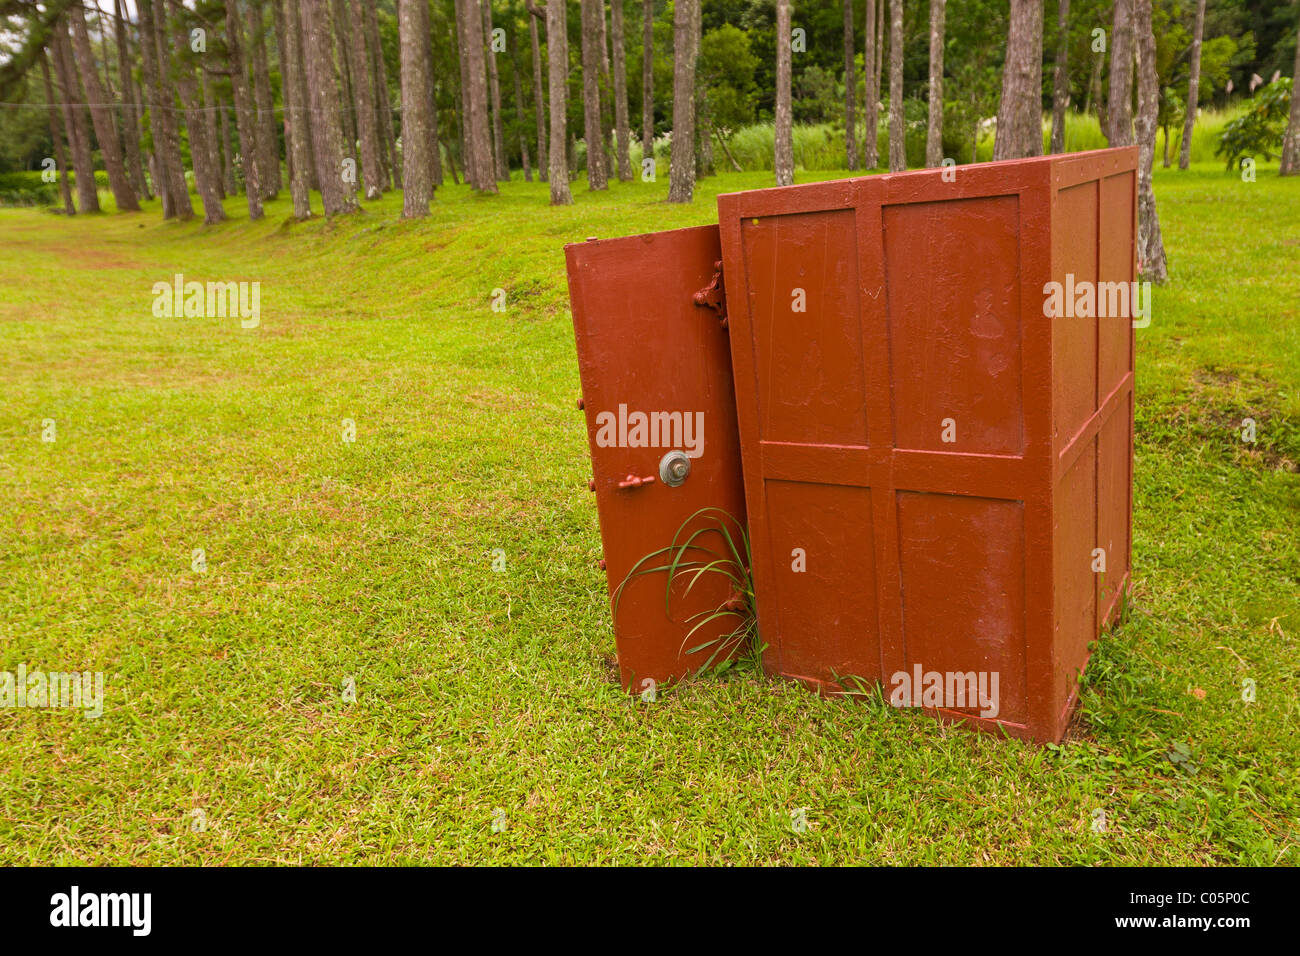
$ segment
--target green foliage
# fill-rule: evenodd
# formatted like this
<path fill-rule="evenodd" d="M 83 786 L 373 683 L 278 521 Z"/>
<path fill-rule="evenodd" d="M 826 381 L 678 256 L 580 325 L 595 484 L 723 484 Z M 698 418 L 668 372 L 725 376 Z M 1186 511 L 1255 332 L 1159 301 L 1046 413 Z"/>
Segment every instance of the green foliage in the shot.
<path fill-rule="evenodd" d="M 706 95 L 709 114 L 712 125 L 725 138 L 731 131 L 753 122 L 756 103 L 754 75 L 757 61 L 750 47 L 750 39 L 745 32 L 729 24 L 724 25 L 702 36 L 700 56 L 697 65 L 696 82 L 703 85 Z"/>
<path fill-rule="evenodd" d="M 1280 151 L 1287 120 L 1293 82 L 1291 78 L 1283 77 L 1264 87 L 1247 105 L 1244 113 L 1227 124 L 1221 135 L 1216 154 L 1225 157 L 1229 169 L 1247 156 L 1262 156 L 1264 160 L 1272 160 L 1275 150 Z"/>
<path fill-rule="evenodd" d="M 44 183 L 40 171 L 14 172 L 0 173 L 0 206 L 14 207 L 49 206 L 60 201 L 58 183 Z"/>

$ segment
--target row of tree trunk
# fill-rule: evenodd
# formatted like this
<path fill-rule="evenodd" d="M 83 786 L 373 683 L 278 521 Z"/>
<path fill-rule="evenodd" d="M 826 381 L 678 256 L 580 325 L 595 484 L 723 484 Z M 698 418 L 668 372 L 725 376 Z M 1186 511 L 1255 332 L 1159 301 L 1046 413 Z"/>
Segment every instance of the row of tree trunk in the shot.
<path fill-rule="evenodd" d="M 41 59 L 65 210 L 98 211 L 92 159 L 92 130 L 118 210 L 135 210 L 154 190 L 162 200 L 164 217 L 186 219 L 195 215 L 181 155 L 181 124 L 188 131 L 194 186 L 209 224 L 226 218 L 221 201 L 234 193 L 239 171 L 251 219 L 283 187 L 280 140 L 295 217 L 308 218 L 314 190 L 327 216 L 356 210 L 358 191 L 370 200 L 402 187 L 404 216 L 424 216 L 443 175 L 428 4 L 423 0 L 397 0 L 403 149 L 399 153 L 374 4 L 368 0 L 228 0 L 217 24 L 173 0 L 137 0 L 138 22 L 129 21 L 123 0 L 115 0 L 113 32 L 117 53 L 118 90 L 98 68 L 83 7 L 73 1 L 55 23 Z M 491 194 L 508 178 L 502 86 L 510 87 L 525 179 L 533 178 L 516 37 L 494 27 L 490 0 L 455 0 L 455 33 L 459 53 L 460 147 L 465 179 L 478 192 Z M 888 167 L 905 170 L 902 0 L 843 0 L 847 165 L 852 169 L 878 165 L 876 134 L 886 49 L 888 56 Z M 1158 103 L 1150 0 L 1115 0 L 1109 44 L 1110 69 L 1103 128 L 1112 146 L 1137 144 L 1142 152 L 1139 257 L 1147 273 L 1162 279 L 1166 268 L 1150 179 Z M 632 179 L 623 0 L 580 0 L 583 119 L 588 188 L 605 190 L 611 175 Z M 566 3 L 525 0 L 533 67 L 531 81 L 538 177 L 550 183 L 552 204 L 569 204 L 573 143 L 567 100 L 569 61 Z M 673 24 L 673 88 L 669 202 L 691 202 L 697 176 L 712 169 L 712 143 L 707 100 L 695 83 L 703 0 L 676 0 Z M 1039 0 L 1012 0 L 993 158 L 1037 156 L 1043 149 L 1040 105 L 1044 4 Z M 775 180 L 793 183 L 791 0 L 776 0 Z M 946 0 L 930 0 L 927 168 L 942 164 L 943 60 Z M 1050 150 L 1062 151 L 1068 95 L 1068 0 L 1059 0 Z M 654 163 L 653 0 L 643 0 L 642 155 Z M 1186 168 L 1197 106 L 1205 0 L 1197 0 L 1187 115 L 1179 161 Z M 862 3 L 866 97 L 861 105 L 863 139 L 859 144 L 854 14 Z M 272 22 L 281 79 L 282 121 L 278 125 L 267 51 L 268 18 Z M 1300 168 L 1300 136 L 1288 134 L 1283 150 L 1283 174 Z M 510 74 L 503 78 L 496 55 L 509 52 Z M 451 149 L 446 152 L 453 180 L 458 174 Z M 76 170 L 76 202 L 66 175 Z M 144 106 L 152 136 L 143 139 Z M 227 101 L 215 92 L 228 83 Z M 133 87 L 138 62 L 141 90 Z"/>

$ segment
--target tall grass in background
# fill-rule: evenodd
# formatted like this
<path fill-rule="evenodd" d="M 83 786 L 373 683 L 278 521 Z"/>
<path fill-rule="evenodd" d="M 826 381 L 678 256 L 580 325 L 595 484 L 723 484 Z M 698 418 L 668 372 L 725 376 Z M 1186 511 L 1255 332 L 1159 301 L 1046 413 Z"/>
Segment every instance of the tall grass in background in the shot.
<path fill-rule="evenodd" d="M 843 127 L 827 123 L 794 126 L 793 132 L 795 168 L 811 171 L 847 169 Z M 730 149 L 745 171 L 771 170 L 773 166 L 774 128 L 769 122 L 745 127 L 735 132 L 729 141 Z M 1193 134 L 1191 162 L 1216 162 L 1214 151 L 1225 125 L 1240 112 L 1239 106 L 1223 110 L 1202 110 Z M 1070 112 L 1066 114 L 1065 152 L 1075 152 L 1107 148 L 1108 144 L 1095 115 Z M 907 122 L 906 149 L 909 168 L 924 165 L 926 126 L 922 122 Z M 876 135 L 881 168 L 888 168 L 888 116 L 883 114 Z M 981 132 L 977 147 L 978 161 L 992 160 L 995 133 L 991 126 Z M 1170 163 L 1176 166 L 1181 140 L 1181 123 L 1173 132 L 1170 147 Z M 730 168 L 723 151 L 715 146 L 715 162 L 719 170 Z M 1048 115 L 1043 122 L 1044 152 L 1050 144 L 1051 119 Z M 1156 164 L 1163 163 L 1164 135 L 1159 131 L 1156 146 Z M 969 159 L 969 136 L 965 151 L 954 157 L 959 163 Z M 663 140 L 663 157 L 667 156 L 668 145 L 666 136 Z M 656 153 L 661 150 L 657 140 Z"/>
<path fill-rule="evenodd" d="M 1192 137 L 1191 162 L 1216 162 L 1215 148 L 1226 124 L 1240 113 L 1240 107 L 1231 107 L 1224 110 L 1201 110 Z M 1066 116 L 1064 149 L 1067 153 L 1107 148 L 1109 144 L 1102 132 L 1096 115 L 1068 112 Z M 990 161 L 993 155 L 994 133 L 991 128 L 980 138 L 977 154 L 980 161 Z M 1181 122 L 1176 130 L 1172 130 L 1169 154 L 1171 165 L 1177 166 L 1182 137 Z M 1164 132 L 1158 130 L 1155 148 L 1155 161 L 1158 166 L 1163 163 L 1164 149 Z M 1045 153 L 1050 143 L 1051 121 L 1048 115 L 1043 122 L 1044 148 Z"/>

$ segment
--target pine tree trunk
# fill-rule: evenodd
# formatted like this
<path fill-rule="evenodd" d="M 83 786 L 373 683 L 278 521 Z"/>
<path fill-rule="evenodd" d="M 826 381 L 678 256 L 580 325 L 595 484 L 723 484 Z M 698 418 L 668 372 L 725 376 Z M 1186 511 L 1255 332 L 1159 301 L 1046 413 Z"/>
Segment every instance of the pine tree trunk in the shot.
<path fill-rule="evenodd" d="M 930 0 L 930 51 L 928 123 L 926 150 L 926 167 L 937 168 L 942 164 L 943 156 L 942 136 L 943 118 L 943 74 L 945 23 L 945 0 Z"/>
<path fill-rule="evenodd" d="M 696 180 L 708 176 L 715 175 L 713 159 L 713 138 L 710 105 L 705 84 L 697 81 L 695 88 L 696 101 L 695 112 L 696 121 L 695 130 Z M 697 1 L 693 8 L 694 31 L 694 46 L 696 53 L 698 70 L 698 58 L 702 45 L 702 3 Z"/>
<path fill-rule="evenodd" d="M 338 110 L 339 79 L 334 57 L 334 33 L 331 27 L 331 12 L 328 0 L 300 0 L 305 74 L 309 100 L 313 150 L 322 202 L 326 216 L 358 211 L 354 184 L 345 181 L 343 176 L 345 153 L 343 128 Z"/>
<path fill-rule="evenodd" d="M 1284 176 L 1300 175 L 1300 42 L 1297 42 L 1288 123 L 1284 136 L 1279 169 L 1279 175 Z"/>
<path fill-rule="evenodd" d="M 876 9 L 875 50 L 875 64 L 873 74 L 872 98 L 874 115 L 878 125 L 884 69 L 884 58 L 887 45 L 887 38 L 885 22 L 887 0 L 875 0 Z M 879 157 L 878 142 L 878 135 L 873 135 L 873 154 Z"/>
<path fill-rule="evenodd" d="M 1139 146 L 1138 241 L 1138 259 L 1144 279 L 1161 284 L 1168 280 L 1168 268 L 1152 184 L 1152 175 L 1159 103 L 1159 80 L 1156 69 L 1156 44 L 1152 23 L 1152 0 L 1134 0 L 1133 23 L 1138 71 L 1139 105 L 1136 121 L 1136 134 Z"/>
<path fill-rule="evenodd" d="M 308 90 L 308 77 L 306 67 L 305 33 L 303 29 L 303 19 L 302 0 L 293 0 L 286 8 L 287 25 L 285 30 L 295 38 L 292 75 L 295 87 L 294 98 L 298 108 L 297 114 L 293 119 L 307 160 L 305 178 L 308 190 L 319 190 L 319 176 L 316 162 L 311 117 L 311 99 Z"/>
<path fill-rule="evenodd" d="M 348 35 L 347 54 L 349 58 L 356 117 L 361 147 L 362 180 L 365 198 L 369 200 L 378 200 L 382 195 L 382 169 L 378 129 L 371 82 L 372 71 L 368 68 L 368 56 L 361 24 L 364 18 L 360 0 L 350 0 L 349 11 L 353 26 Z"/>
<path fill-rule="evenodd" d="M 1189 168 L 1191 145 L 1198 109 L 1200 74 L 1206 0 L 1198 0 L 1190 59 L 1190 76 L 1183 135 L 1179 157 L 1179 168 L 1185 170 Z M 1298 53 L 1298 63 L 1300 63 L 1300 53 Z M 1293 97 L 1293 113 L 1295 105 Z"/>
<path fill-rule="evenodd" d="M 226 103 L 218 98 L 218 106 L 220 113 L 221 134 L 222 138 L 224 190 L 227 196 L 234 196 L 238 194 L 238 183 L 235 158 L 235 151 L 230 119 L 231 109 Z"/>
<path fill-rule="evenodd" d="M 865 170 L 875 169 L 879 161 L 877 141 L 878 119 L 878 98 L 876 61 L 879 38 L 876 27 L 877 3 L 883 8 L 884 0 L 866 0 L 864 24 L 864 61 L 865 77 L 863 111 L 863 141 L 862 146 L 863 166 Z"/>
<path fill-rule="evenodd" d="M 483 19 L 479 4 L 488 0 L 459 0 L 464 12 L 462 30 L 466 67 L 466 80 L 468 88 L 468 114 L 464 119 L 467 154 L 466 162 L 467 174 L 472 186 L 481 193 L 497 194 L 491 132 L 488 113 L 488 92 L 484 52 Z"/>
<path fill-rule="evenodd" d="M 276 198 L 281 185 L 280 166 L 273 97 L 270 83 L 265 44 L 265 24 L 262 0 L 245 0 L 248 37 L 251 65 L 253 99 L 256 108 L 259 178 L 263 200 Z"/>
<path fill-rule="evenodd" d="M 72 199 L 67 162 L 63 139 L 63 125 L 60 108 L 56 103 L 46 52 L 42 50 L 40 58 L 50 131 L 54 150 L 56 163 L 60 176 L 61 191 L 65 214 L 71 216 L 76 215 L 76 209 Z"/>
<path fill-rule="evenodd" d="M 624 11 L 624 0 L 611 0 L 611 34 L 613 65 L 615 123 L 618 179 L 624 182 L 632 181 L 633 176 L 630 155 L 630 143 L 631 137 L 627 88 Z"/>
<path fill-rule="evenodd" d="M 776 44 L 776 80 L 774 122 L 774 169 L 776 186 L 792 185 L 794 171 L 792 117 L 792 41 L 790 0 L 776 0 L 775 40 Z"/>
<path fill-rule="evenodd" d="M 223 170 L 218 122 L 219 106 L 208 70 L 200 62 L 199 67 L 199 80 L 202 106 L 201 115 L 197 120 L 204 123 L 209 151 L 209 161 L 211 168 L 217 171 L 218 191 L 224 198 L 227 193 Z"/>
<path fill-rule="evenodd" d="M 994 149 L 995 161 L 1042 155 L 1042 52 L 1043 0 L 1011 0 L 1007 50 Z"/>
<path fill-rule="evenodd" d="M 151 121 L 159 179 L 157 191 L 163 196 L 164 219 L 175 217 L 185 221 L 193 218 L 194 213 L 184 172 L 175 107 L 176 99 L 170 80 L 170 61 L 166 51 L 169 45 L 165 38 L 166 8 L 161 1 L 155 9 L 152 0 L 137 0 L 140 13 L 141 44 L 146 72 L 146 82 L 150 87 Z"/>
<path fill-rule="evenodd" d="M 857 140 L 856 96 L 855 35 L 853 10 L 854 0 L 843 0 L 844 43 L 845 123 L 845 134 L 847 169 L 857 171 L 859 159 Z"/>
<path fill-rule="evenodd" d="M 131 72 L 131 58 L 123 0 L 115 0 L 115 35 L 118 57 L 123 113 L 123 138 L 128 175 L 138 198 L 148 199 L 152 198 L 145 174 L 140 146 L 141 117 L 139 107 L 140 101 Z"/>
<path fill-rule="evenodd" d="M 286 82 L 289 71 L 286 65 L 288 61 L 285 32 L 284 0 L 271 0 L 271 5 L 277 60 L 281 81 L 281 135 L 284 141 L 284 179 L 289 184 L 292 196 L 293 164 L 293 146 L 292 141 L 293 129 L 289 107 L 290 98 Z"/>
<path fill-rule="evenodd" d="M 431 102 L 427 94 L 431 81 L 429 13 L 426 0 L 399 0 L 398 13 L 400 51 L 403 158 L 403 218 L 417 218 L 427 216 L 434 189 L 431 160 L 427 146 L 430 136 Z"/>
<path fill-rule="evenodd" d="M 1064 151 L 1065 117 L 1069 102 L 1069 77 L 1068 70 L 1069 12 L 1070 0 L 1059 0 L 1058 13 L 1058 38 L 1053 85 L 1053 114 L 1050 153 L 1058 154 Z"/>
<path fill-rule="evenodd" d="M 508 182 L 510 178 L 508 159 L 505 149 L 504 128 L 501 103 L 500 78 L 497 60 L 497 51 L 493 42 L 493 30 L 490 0 L 480 0 L 482 9 L 485 52 L 488 70 L 488 84 L 491 107 L 493 152 L 495 160 L 495 178 L 499 181 Z"/>
<path fill-rule="evenodd" d="M 286 146 L 290 153 L 290 190 L 295 218 L 301 221 L 309 218 L 312 214 L 310 202 L 310 173 L 312 166 L 310 143 L 309 116 L 303 94 L 305 85 L 300 17 L 297 0 L 280 0 L 282 5 L 280 21 L 283 25 L 283 53 L 281 63 L 281 78 L 286 122 Z"/>
<path fill-rule="evenodd" d="M 548 62 L 549 123 L 550 133 L 548 174 L 551 205 L 568 205 L 573 203 L 569 182 L 566 148 L 568 136 L 567 123 L 567 83 L 568 61 L 567 38 L 567 18 L 564 2 L 547 2 L 546 7 Z"/>
<path fill-rule="evenodd" d="M 600 79 L 600 66 L 602 55 L 600 25 L 603 21 L 602 0 L 580 0 L 584 129 L 586 145 L 588 182 L 590 190 L 603 190 L 607 188 L 608 178 L 605 161 L 604 140 L 601 112 Z"/>
<path fill-rule="evenodd" d="M 470 43 L 466 30 L 467 6 L 473 0 L 454 0 L 455 20 L 455 44 L 457 48 L 460 80 L 460 141 L 462 162 L 466 180 L 474 189 L 481 188 L 476 178 L 478 167 L 472 156 L 473 143 L 468 134 L 468 126 L 471 110 L 470 99 L 471 79 L 468 52 Z"/>
<path fill-rule="evenodd" d="M 351 19 L 347 11 L 346 0 L 331 0 L 329 11 L 333 30 L 333 57 L 338 85 L 339 115 L 345 157 L 353 161 L 356 171 L 361 169 L 361 158 L 358 154 L 358 138 L 357 119 L 354 109 L 353 81 L 347 52 L 351 44 L 350 37 L 352 30 Z M 359 182 L 349 184 L 353 198 L 360 188 Z"/>
<path fill-rule="evenodd" d="M 184 20 L 176 19 L 173 23 L 173 47 L 176 51 L 176 63 L 172 73 L 182 105 L 185 111 L 195 185 L 203 204 L 205 225 L 212 225 L 227 219 L 222 203 L 223 196 L 220 169 L 213 161 L 214 144 L 209 140 L 209 125 L 204 111 L 198 83 L 194 74 L 194 63 L 188 45 L 188 31 Z"/>
<path fill-rule="evenodd" d="M 244 45 L 236 1 L 226 0 L 226 38 L 233 95 L 235 101 L 236 123 L 240 144 L 240 153 L 245 181 L 245 190 L 250 220 L 258 220 L 263 216 L 258 137 L 255 107 L 249 87 L 247 68 L 243 52 Z"/>
<path fill-rule="evenodd" d="M 1110 81 L 1108 99 L 1108 113 L 1109 127 L 1103 127 L 1111 147 L 1134 145 L 1132 110 L 1132 83 L 1134 58 L 1133 9 L 1134 0 L 1115 0 L 1113 25 L 1110 48 Z"/>
<path fill-rule="evenodd" d="M 533 69 L 533 89 L 538 161 L 538 172 L 539 180 L 545 182 L 548 178 L 548 149 L 546 125 L 546 113 L 543 88 L 543 74 L 537 23 L 540 14 L 543 19 L 545 15 L 530 2 L 527 5 Z"/>
<path fill-rule="evenodd" d="M 695 180 L 694 133 L 694 88 L 696 59 L 693 5 L 700 0 L 676 0 L 674 15 L 674 76 L 671 145 L 669 202 L 688 203 L 692 201 Z"/>
<path fill-rule="evenodd" d="M 113 104 L 104 89 L 97 72 L 81 4 L 72 4 L 68 13 L 73 30 L 73 47 L 83 86 L 87 95 L 93 126 L 118 211 L 140 211 L 139 203 L 125 170 L 121 143 L 113 114 Z"/>
<path fill-rule="evenodd" d="M 381 47 L 374 2 L 363 2 L 365 39 L 370 58 L 378 126 L 382 139 L 381 148 L 386 155 L 385 164 L 391 176 L 387 188 L 401 188 L 401 163 L 398 156 L 386 66 Z"/>
<path fill-rule="evenodd" d="M 905 120 L 903 110 L 903 0 L 890 0 L 890 76 L 889 151 L 890 171 L 896 172 L 907 169 L 905 133 Z"/>
<path fill-rule="evenodd" d="M 511 69 L 513 75 L 515 124 L 519 137 L 521 156 L 525 182 L 532 182 L 532 171 L 525 120 L 526 110 L 524 103 L 518 53 L 517 28 L 509 33 Z"/>
<path fill-rule="evenodd" d="M 643 95 L 642 106 L 642 149 L 643 159 L 654 159 L 653 34 L 653 0 L 643 0 L 643 60 L 642 91 Z"/>
<path fill-rule="evenodd" d="M 67 131 L 78 196 L 77 203 L 82 214 L 100 211 L 94 174 L 89 131 L 84 104 L 85 100 L 73 66 L 66 24 L 55 24 L 53 35 L 53 50 L 55 71 L 61 88 L 65 126 Z"/>

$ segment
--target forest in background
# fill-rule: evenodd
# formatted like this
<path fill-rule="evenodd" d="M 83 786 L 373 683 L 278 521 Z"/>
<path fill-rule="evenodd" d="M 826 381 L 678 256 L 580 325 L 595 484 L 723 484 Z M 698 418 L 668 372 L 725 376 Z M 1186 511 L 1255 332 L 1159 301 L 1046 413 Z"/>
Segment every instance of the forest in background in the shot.
<path fill-rule="evenodd" d="M 348 212 L 392 189 L 404 189 L 404 216 L 425 216 L 437 186 L 449 180 L 491 195 L 514 175 L 549 181 L 552 205 L 571 202 L 570 182 L 585 175 L 589 189 L 669 173 L 669 201 L 690 202 L 696 180 L 722 169 L 772 168 L 777 185 L 791 184 L 797 163 L 867 170 L 1022 157 L 1064 151 L 1071 123 L 1081 130 L 1068 148 L 1138 144 L 1142 149 L 1140 261 L 1163 279 L 1163 255 L 1149 174 L 1159 144 L 1163 164 L 1189 165 L 1198 115 L 1215 110 L 1215 152 L 1230 165 L 1280 157 L 1280 174 L 1300 172 L 1300 102 L 1291 96 L 1300 14 L 1297 0 L 841 0 L 374 0 L 0 0 L 0 173 L 39 170 L 49 189 L 28 192 L 29 178 L 0 194 L 54 203 L 56 172 L 65 213 L 99 209 L 94 173 L 100 169 L 120 211 L 158 195 L 165 218 L 224 220 L 223 198 L 242 193 L 255 220 L 264 201 L 289 188 L 297 217 Z M 816 147 L 795 152 L 795 127 Z"/>

